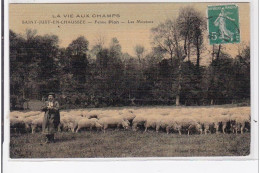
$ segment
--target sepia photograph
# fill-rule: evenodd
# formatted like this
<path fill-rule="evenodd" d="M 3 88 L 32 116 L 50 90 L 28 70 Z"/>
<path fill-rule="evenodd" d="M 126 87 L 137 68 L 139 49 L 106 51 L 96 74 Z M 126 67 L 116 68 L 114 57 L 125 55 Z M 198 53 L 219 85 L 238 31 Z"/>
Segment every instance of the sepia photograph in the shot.
<path fill-rule="evenodd" d="M 252 129 L 251 100 L 250 81 L 251 60 L 250 53 L 250 2 L 224 3 L 203 3 L 166 2 L 162 3 L 113 3 L 29 4 L 9 3 L 9 59 L 10 114 L 8 115 L 10 140 L 9 145 L 9 159 L 86 158 L 158 158 L 245 156 L 251 155 Z"/>

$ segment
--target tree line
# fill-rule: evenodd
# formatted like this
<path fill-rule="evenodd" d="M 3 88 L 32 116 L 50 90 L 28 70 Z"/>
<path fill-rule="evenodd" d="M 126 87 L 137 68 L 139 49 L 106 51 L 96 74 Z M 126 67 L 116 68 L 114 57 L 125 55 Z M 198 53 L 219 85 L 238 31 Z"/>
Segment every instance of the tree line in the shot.
<path fill-rule="evenodd" d="M 74 40 L 65 48 L 59 47 L 59 38 L 55 35 L 38 35 L 36 30 L 27 29 L 25 34 L 19 34 L 10 30 L 10 83 L 11 109 L 20 109 L 19 104 L 31 99 L 44 100 L 47 93 L 55 92 L 63 108 L 76 108 L 138 105 L 205 105 L 239 103 L 250 100 L 250 46 L 246 45 L 239 49 L 237 56 L 233 58 L 226 52 L 223 45 L 213 45 L 211 51 L 206 58 L 210 59 L 210 63 L 206 66 L 201 65 L 201 55 L 205 50 L 204 40 L 207 38 L 206 21 L 203 15 L 191 7 L 181 8 L 177 18 L 164 21 L 157 26 L 151 29 L 153 41 L 151 51 L 145 51 L 145 47 L 139 44 L 134 47 L 135 57 L 122 52 L 120 42 L 116 37 L 111 39 L 109 46 L 105 46 L 104 40 L 100 37 L 91 49 L 87 37 L 81 36 Z M 191 57 L 196 57 L 195 63 L 191 62 Z"/>

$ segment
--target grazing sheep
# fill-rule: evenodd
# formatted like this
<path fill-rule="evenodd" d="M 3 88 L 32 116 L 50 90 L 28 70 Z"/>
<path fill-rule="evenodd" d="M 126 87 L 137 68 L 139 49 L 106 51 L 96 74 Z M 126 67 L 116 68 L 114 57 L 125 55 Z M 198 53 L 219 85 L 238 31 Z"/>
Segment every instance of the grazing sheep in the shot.
<path fill-rule="evenodd" d="M 178 132 L 181 136 L 181 126 L 177 124 L 175 120 L 174 121 L 174 117 L 170 116 L 168 116 L 163 119 L 161 119 L 158 123 L 157 121 L 156 128 L 157 133 L 161 127 L 161 129 L 165 129 L 166 133 L 169 134 L 171 130 L 175 131 L 179 131 Z"/>
<path fill-rule="evenodd" d="M 133 132 L 143 127 L 146 132 L 148 128 L 153 128 L 157 132 L 161 129 L 166 131 L 168 134 L 171 131 L 181 134 L 185 131 L 188 135 L 193 131 L 207 134 L 215 132 L 219 133 L 220 131 L 224 133 L 229 132 L 238 133 L 242 133 L 250 129 L 250 107 L 219 108 L 217 107 L 203 107 L 196 108 L 186 107 L 184 108 L 180 107 L 176 108 L 164 107 L 155 107 L 151 108 L 140 108 L 130 109 L 126 108 L 122 109 L 82 109 L 66 111 L 60 111 L 60 123 L 58 127 L 58 131 L 69 131 L 69 130 L 78 132 L 81 128 L 96 128 L 101 127 L 104 131 L 110 127 L 120 127 L 127 128 L 132 125 Z M 42 114 L 38 111 L 12 111 L 10 114 L 10 127 L 13 132 L 27 132 L 31 131 L 33 133 L 40 128 Z M 95 126 L 89 125 L 89 120 L 96 121 L 101 124 L 96 124 Z M 86 124 L 82 123 L 86 121 Z"/>
<path fill-rule="evenodd" d="M 77 134 L 79 130 L 83 128 L 89 128 L 91 131 L 93 127 L 98 128 L 96 129 L 101 129 L 102 126 L 98 123 L 98 119 L 94 118 L 90 119 L 80 119 L 82 120 L 78 121 L 78 125 L 76 131 Z"/>
<path fill-rule="evenodd" d="M 74 133 L 77 127 L 78 127 L 78 123 L 83 120 L 87 118 L 83 117 L 79 116 L 81 117 L 73 117 L 73 119 L 68 122 L 68 126 L 70 130 Z"/>
<path fill-rule="evenodd" d="M 126 112 L 121 115 L 125 121 L 126 120 L 129 121 L 131 127 L 133 123 L 133 119 L 137 116 L 136 115 L 130 112 Z"/>
<path fill-rule="evenodd" d="M 82 111 L 71 111 L 67 112 L 60 112 L 60 124 L 58 126 L 58 130 L 59 132 L 64 131 L 70 131 L 74 132 L 75 128 L 77 125 L 77 120 L 81 118 L 83 118 L 82 115 Z"/>
<path fill-rule="evenodd" d="M 10 130 L 16 133 L 18 132 L 20 133 L 25 131 L 25 124 L 22 118 L 16 118 L 10 117 Z"/>
<path fill-rule="evenodd" d="M 43 120 L 43 114 L 42 112 L 38 112 L 34 111 L 33 113 L 26 113 L 26 116 L 21 117 L 21 120 L 22 118 L 25 125 L 25 130 L 26 132 L 30 132 L 30 131 L 34 129 L 32 129 L 33 121 L 35 121 L 37 119 L 42 118 Z"/>
<path fill-rule="evenodd" d="M 60 112 L 60 122 L 58 126 L 58 132 L 62 132 L 60 131 L 65 130 L 64 128 L 66 125 L 66 120 L 64 120 L 65 114 L 64 112 Z"/>
<path fill-rule="evenodd" d="M 15 111 L 10 113 L 10 124 L 12 129 L 13 127 L 14 131 L 17 131 L 17 126 L 19 126 L 19 131 L 22 132 L 27 132 L 31 131 L 31 126 L 32 122 L 41 112 L 38 111 L 24 112 Z"/>
<path fill-rule="evenodd" d="M 182 126 L 173 121 L 171 121 L 171 123 L 170 121 L 166 127 L 166 133 L 169 134 L 170 132 L 170 130 L 178 131 L 179 135 L 183 134 L 181 133 L 182 127 Z"/>
<path fill-rule="evenodd" d="M 158 132 L 160 128 L 160 123 L 162 119 L 166 119 L 164 118 L 168 116 L 163 116 L 159 114 L 155 113 L 157 114 L 150 114 L 147 118 L 144 124 L 145 129 L 145 133 L 149 127 L 150 128 L 156 129 L 156 132 Z"/>
<path fill-rule="evenodd" d="M 71 114 L 67 112 L 61 112 L 60 115 L 60 124 L 58 125 L 58 129 L 59 133 L 61 131 L 73 131 L 74 123 L 75 119 L 79 118 L 81 116 L 75 116 L 77 117 L 71 116 Z"/>
<path fill-rule="evenodd" d="M 214 119 L 205 115 L 202 116 L 204 117 L 197 116 L 199 117 L 195 117 L 197 123 L 200 124 L 201 129 L 200 130 L 201 134 L 202 133 L 204 132 L 205 136 L 208 133 L 212 133 L 212 132 L 215 127 L 215 123 Z"/>
<path fill-rule="evenodd" d="M 144 126 L 145 122 L 146 122 L 147 118 L 143 116 L 137 116 L 133 119 L 132 124 L 132 129 L 133 131 L 137 131 L 137 130 L 140 126 Z"/>
<path fill-rule="evenodd" d="M 148 128 L 152 128 L 156 129 L 156 125 L 158 124 L 158 120 L 154 118 L 149 118 L 151 119 L 147 119 L 145 123 L 144 122 L 145 132 L 146 132 Z"/>
<path fill-rule="evenodd" d="M 244 130 L 250 130 L 246 128 L 246 123 L 250 123 L 250 121 L 249 116 L 238 114 L 234 115 L 232 115 L 231 118 L 232 119 L 231 122 L 231 130 L 232 132 L 237 134 L 240 131 L 241 134 L 243 134 Z"/>
<path fill-rule="evenodd" d="M 161 119 L 160 121 L 156 122 L 156 132 L 159 132 L 160 129 L 166 129 L 166 128 L 169 124 L 168 125 L 169 120 L 165 118 L 166 119 Z"/>
<path fill-rule="evenodd" d="M 30 116 L 25 118 L 24 116 L 23 121 L 25 125 L 25 131 L 27 132 L 31 132 L 32 128 L 31 125 L 32 127 L 32 123 L 36 118 L 37 120 L 38 116 L 32 116 L 34 117 Z"/>
<path fill-rule="evenodd" d="M 185 117 L 176 117 L 175 120 L 175 128 L 181 129 L 180 128 L 182 129 L 180 130 L 187 131 L 187 134 L 190 135 L 190 134 L 193 130 L 195 131 L 199 131 L 201 135 L 202 134 L 202 130 L 200 129 L 202 129 L 201 125 L 197 122 L 196 121 L 194 118 L 186 116 L 187 117 L 183 116 Z M 179 134 L 181 134 L 181 132 L 179 129 Z"/>
<path fill-rule="evenodd" d="M 203 128 L 204 126 L 204 134 L 206 135 L 208 133 L 212 133 L 212 130 L 213 132 L 215 128 L 216 129 L 215 132 L 218 133 L 219 125 L 219 123 L 218 122 L 214 122 L 210 121 L 211 122 L 205 122 L 201 124 L 202 126 Z"/>
<path fill-rule="evenodd" d="M 41 129 L 42 128 L 43 116 L 39 117 L 33 120 L 31 125 L 32 133 L 32 134 L 36 132 L 38 130 L 36 129 Z"/>
<path fill-rule="evenodd" d="M 69 121 L 68 120 L 61 117 L 60 122 L 60 124 L 58 126 L 58 130 L 59 132 L 64 131 L 68 131 L 69 129 Z"/>
<path fill-rule="evenodd" d="M 225 134 L 228 129 L 228 128 L 230 124 L 230 115 L 228 114 L 226 115 L 219 115 L 214 117 L 214 121 L 215 121 L 214 125 L 215 125 L 216 132 L 218 132 L 218 128 L 221 127 L 222 130 L 223 131 L 221 132 Z"/>
<path fill-rule="evenodd" d="M 123 129 L 128 129 L 129 127 L 129 122 L 120 117 L 105 117 L 100 119 L 99 118 L 98 123 L 101 125 L 104 132 L 105 134 L 105 130 L 109 127 L 116 127 L 118 129 L 121 127 L 125 128 Z"/>

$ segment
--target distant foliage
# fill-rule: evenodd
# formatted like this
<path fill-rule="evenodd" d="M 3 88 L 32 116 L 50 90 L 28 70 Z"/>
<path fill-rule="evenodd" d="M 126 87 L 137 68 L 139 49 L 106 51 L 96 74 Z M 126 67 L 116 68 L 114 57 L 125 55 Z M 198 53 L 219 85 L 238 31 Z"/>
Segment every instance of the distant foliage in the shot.
<path fill-rule="evenodd" d="M 198 105 L 221 104 L 241 103 L 250 101 L 250 46 L 244 46 L 235 58 L 224 52 L 223 46 L 219 45 L 217 49 L 206 57 L 212 61 L 206 67 L 200 65 L 201 54 L 204 50 L 203 39 L 205 32 L 205 22 L 202 15 L 190 6 L 181 10 L 176 20 L 168 20 L 151 29 L 153 41 L 153 49 L 148 53 L 143 45 L 138 44 L 134 48 L 136 55 L 132 56 L 122 52 L 120 41 L 113 37 L 108 47 L 104 47 L 104 43 L 98 43 L 89 49 L 89 41 L 83 36 L 78 37 L 65 48 L 59 48 L 59 38 L 54 35 L 38 35 L 36 30 L 27 30 L 25 34 L 21 35 L 10 30 L 10 95 L 11 109 L 21 109 L 26 101 L 31 99 L 44 100 L 48 92 L 55 92 L 63 108 L 74 108 L 120 106 L 137 105 Z M 196 56 L 196 65 L 190 61 L 190 56 Z"/>

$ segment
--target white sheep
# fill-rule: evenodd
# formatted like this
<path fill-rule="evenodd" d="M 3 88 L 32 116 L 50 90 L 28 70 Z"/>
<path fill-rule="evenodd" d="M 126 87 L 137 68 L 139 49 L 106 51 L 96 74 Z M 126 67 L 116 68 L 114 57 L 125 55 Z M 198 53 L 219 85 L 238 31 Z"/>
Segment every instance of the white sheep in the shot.
<path fill-rule="evenodd" d="M 122 113 L 121 115 L 125 121 L 126 120 L 129 121 L 130 125 L 131 126 L 132 126 L 133 120 L 136 116 L 136 115 L 131 112 L 124 112 L 126 113 Z"/>
<path fill-rule="evenodd" d="M 105 130 L 109 127 L 116 127 L 118 128 L 123 127 L 124 129 L 128 129 L 129 127 L 129 123 L 126 119 L 125 121 L 122 117 L 114 116 L 116 117 L 105 117 L 98 120 L 98 122 L 102 127 L 102 128 L 105 133 Z"/>
<path fill-rule="evenodd" d="M 182 117 L 179 116 L 174 119 L 174 125 L 175 129 L 176 127 L 179 132 L 179 134 L 181 134 L 181 130 L 182 130 L 188 131 L 187 132 L 188 136 L 189 135 L 193 129 L 200 132 L 201 135 L 202 133 L 202 129 L 201 125 L 197 122 L 196 121 L 193 117 L 184 116 Z M 181 129 L 180 131 L 179 129 L 181 128 Z"/>
<path fill-rule="evenodd" d="M 136 130 L 140 127 L 138 126 L 144 126 L 145 122 L 147 121 L 147 117 L 143 116 L 137 116 L 133 119 L 132 124 L 132 130 L 134 131 L 138 131 Z"/>
<path fill-rule="evenodd" d="M 222 126 L 222 133 L 223 133 L 225 134 L 227 130 L 228 125 L 230 122 L 230 115 L 228 114 L 226 115 L 220 115 L 213 117 L 214 121 L 215 121 L 214 125 L 215 125 L 216 132 L 218 132 L 219 125 L 220 126 Z"/>
<path fill-rule="evenodd" d="M 34 117 L 23 117 L 23 119 L 21 116 L 21 120 L 22 118 L 24 123 L 25 125 L 25 131 L 27 132 L 31 131 L 31 129 L 32 121 L 36 118 Z"/>
<path fill-rule="evenodd" d="M 32 133 L 35 133 L 37 129 L 41 129 L 42 127 L 43 120 L 43 116 L 41 116 L 33 120 L 31 125 Z"/>
<path fill-rule="evenodd" d="M 77 128 L 79 122 L 82 120 L 87 119 L 84 117 L 78 116 L 80 117 L 73 117 L 73 119 L 70 119 L 70 121 L 68 123 L 69 130 L 70 128 L 73 133 L 74 133 L 76 128 Z"/>
<path fill-rule="evenodd" d="M 18 116 L 18 118 L 12 117 L 10 117 L 10 126 L 11 130 L 13 130 L 16 134 L 16 132 L 20 132 L 24 130 L 25 128 L 25 124 L 23 120 L 23 118 L 19 118 Z"/>
<path fill-rule="evenodd" d="M 89 128 L 91 131 L 94 126 L 96 129 L 101 129 L 102 125 L 101 127 L 101 124 L 99 124 L 98 119 L 94 118 L 89 119 L 85 118 L 86 119 L 81 119 L 78 121 L 78 125 L 76 131 L 77 134 L 79 130 L 83 128 Z"/>
<path fill-rule="evenodd" d="M 157 132 L 161 129 L 165 129 L 167 134 L 171 133 L 170 132 L 170 130 L 178 131 L 181 136 L 181 126 L 177 125 L 174 119 L 174 117 L 170 116 L 165 116 L 164 118 L 159 121 L 157 121 L 156 126 L 156 132 Z"/>
<path fill-rule="evenodd" d="M 156 132 L 158 132 L 160 128 L 160 124 L 161 120 L 166 118 L 168 116 L 165 116 L 165 112 L 162 116 L 159 112 L 157 113 L 152 113 L 147 116 L 146 121 L 144 124 L 145 129 L 145 133 L 149 127 L 150 128 L 156 129 Z"/>
<path fill-rule="evenodd" d="M 78 119 L 79 119 L 83 118 L 82 111 L 70 111 L 68 112 L 60 112 L 60 124 L 58 126 L 58 131 L 62 131 L 62 130 L 64 131 L 71 130 L 73 133 L 75 129 L 76 128 Z"/>
<path fill-rule="evenodd" d="M 71 116 L 69 113 L 61 112 L 60 115 L 60 124 L 58 126 L 58 130 L 59 132 L 63 130 L 64 131 L 71 130 L 71 132 L 74 126 L 74 121 L 75 117 Z"/>
<path fill-rule="evenodd" d="M 200 130 L 201 132 L 204 131 L 205 136 L 207 133 L 211 133 L 212 131 L 210 130 L 214 128 L 218 129 L 219 128 L 215 126 L 215 120 L 211 117 L 209 117 L 205 115 L 202 116 L 204 117 L 197 116 L 199 117 L 193 117 L 197 120 L 195 121 L 200 124 L 201 128 Z"/>
<path fill-rule="evenodd" d="M 145 133 L 149 127 L 150 128 L 156 129 L 156 125 L 157 125 L 159 120 L 155 118 L 147 118 L 147 119 L 144 124 L 145 129 Z M 156 132 L 158 132 L 157 130 Z"/>
<path fill-rule="evenodd" d="M 241 134 L 243 134 L 244 130 L 250 130 L 245 128 L 247 122 L 248 123 L 250 124 L 250 120 L 249 116 L 240 114 L 235 114 L 237 115 L 232 115 L 231 118 L 231 130 L 232 132 L 237 134 L 240 131 Z"/>

